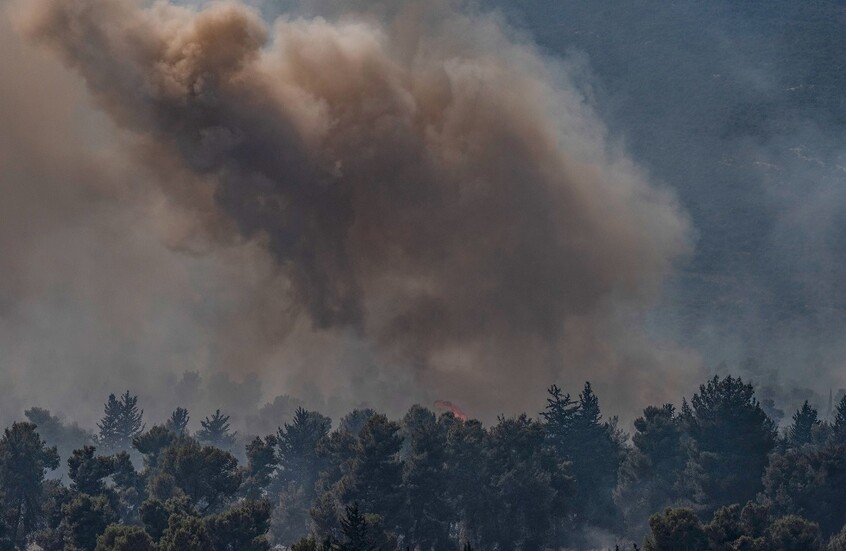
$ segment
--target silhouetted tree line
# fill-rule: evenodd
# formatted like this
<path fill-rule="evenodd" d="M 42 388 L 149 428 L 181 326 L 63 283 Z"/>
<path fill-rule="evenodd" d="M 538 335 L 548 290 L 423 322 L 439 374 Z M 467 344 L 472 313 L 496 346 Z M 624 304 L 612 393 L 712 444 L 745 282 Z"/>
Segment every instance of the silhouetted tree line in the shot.
<path fill-rule="evenodd" d="M 201 430 L 190 435 L 188 410 L 179 407 L 165 423 L 146 428 L 137 398 L 128 392 L 108 398 L 96 437 L 64 424 L 44 409 L 28 409 L 25 420 L 5 429 L 0 445 L 0 550 L 22 549 L 108 551 L 261 551 L 276 543 L 296 551 L 443 550 L 531 550 L 598 547 L 617 538 L 617 549 L 659 551 L 846 551 L 846 398 L 840 401 L 831 420 L 823 420 L 807 402 L 781 432 L 761 407 L 751 385 L 731 376 L 711 379 L 677 410 L 673 405 L 648 406 L 634 424 L 635 434 L 625 435 L 613 419 L 604 419 L 590 383 L 575 397 L 553 385 L 540 416 L 500 417 L 492 427 L 415 406 L 398 422 L 367 408 L 345 415 L 333 431 L 330 418 L 301 408 L 273 434 L 250 439 L 241 465 L 232 450 L 236 440 L 227 415 L 219 411 L 201 421 Z M 60 478 L 47 477 L 63 464 Z M 69 450 L 71 440 L 82 444 Z"/>

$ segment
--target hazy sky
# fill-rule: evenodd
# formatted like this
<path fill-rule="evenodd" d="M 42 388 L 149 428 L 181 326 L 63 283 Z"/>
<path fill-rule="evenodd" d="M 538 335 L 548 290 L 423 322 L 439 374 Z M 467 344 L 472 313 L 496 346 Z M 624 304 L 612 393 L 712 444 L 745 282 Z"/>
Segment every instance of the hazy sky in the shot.
<path fill-rule="evenodd" d="M 223 404 L 242 417 L 279 394 L 291 394 L 334 415 L 365 403 L 397 414 L 413 403 L 449 399 L 481 418 L 542 407 L 544 388 L 556 382 L 575 392 L 590 379 L 608 411 L 629 418 L 641 407 L 690 393 L 714 365 L 719 343 L 739 349 L 726 360 L 744 357 L 729 331 L 705 339 L 715 312 L 691 299 L 690 273 L 702 275 L 700 245 L 712 224 L 696 210 L 702 201 L 672 178 L 676 174 L 630 141 L 635 125 L 619 113 L 620 97 L 602 59 L 593 64 L 584 51 L 550 48 L 549 38 L 516 16 L 517 32 L 504 15 L 442 1 L 265 4 L 262 14 L 238 1 L 195 8 L 130 0 L 30 0 L 0 5 L 0 276 L 0 373 L 5 417 L 29 405 L 46 406 L 92 426 L 107 393 L 132 389 L 154 418 L 183 403 L 201 417 Z M 690 338 L 689 319 L 701 306 L 704 321 Z M 701 144 L 690 149 L 696 163 L 713 152 Z M 823 388 L 838 381 L 827 368 Z M 666 113 L 654 119 L 672 128 Z"/>

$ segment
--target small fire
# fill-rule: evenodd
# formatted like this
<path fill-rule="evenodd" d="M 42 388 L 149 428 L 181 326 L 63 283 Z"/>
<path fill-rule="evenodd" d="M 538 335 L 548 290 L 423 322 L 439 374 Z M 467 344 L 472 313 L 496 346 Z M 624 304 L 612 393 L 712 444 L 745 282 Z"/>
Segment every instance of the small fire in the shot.
<path fill-rule="evenodd" d="M 462 421 L 467 421 L 468 419 L 467 415 L 456 405 L 449 401 L 443 400 L 437 400 L 434 402 L 434 406 L 439 413 L 444 413 L 449 412 L 453 414 L 456 418 Z"/>

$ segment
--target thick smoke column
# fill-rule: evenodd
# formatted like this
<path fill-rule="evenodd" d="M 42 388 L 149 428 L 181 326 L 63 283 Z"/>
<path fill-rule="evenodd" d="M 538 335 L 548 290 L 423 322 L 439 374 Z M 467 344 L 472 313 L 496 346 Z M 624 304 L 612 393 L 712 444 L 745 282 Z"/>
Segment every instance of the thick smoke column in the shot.
<path fill-rule="evenodd" d="M 239 3 L 216 4 L 199 10 L 127 0 L 30 0 L 19 6 L 28 35 L 54 48 L 85 80 L 98 105 L 139 144 L 133 154 L 162 165 L 164 189 L 174 203 L 200 219 L 215 243 L 259 245 L 268 251 L 278 271 L 262 302 L 275 304 L 297 330 L 284 341 L 295 347 L 296 331 L 355 340 L 372 352 L 382 379 L 395 379 L 421 397 L 436 396 L 447 388 L 474 413 L 532 406 L 545 385 L 563 379 L 571 385 L 590 378 L 601 388 L 629 381 L 621 406 L 655 398 L 641 381 L 656 377 L 655 369 L 679 381 L 690 374 L 670 364 L 683 357 L 672 349 L 656 352 L 637 326 L 657 297 L 664 277 L 687 248 L 687 225 L 670 194 L 650 185 L 635 165 L 608 144 L 603 130 L 564 68 L 513 37 L 495 16 L 465 12 L 451 5 L 403 1 L 389 16 L 365 10 L 343 12 L 332 19 L 280 19 L 270 28 L 250 9 Z M 271 350 L 283 343 L 278 336 L 264 344 Z M 672 383 L 660 392 L 676 394 Z M 314 329 L 301 328 L 306 318 Z"/>

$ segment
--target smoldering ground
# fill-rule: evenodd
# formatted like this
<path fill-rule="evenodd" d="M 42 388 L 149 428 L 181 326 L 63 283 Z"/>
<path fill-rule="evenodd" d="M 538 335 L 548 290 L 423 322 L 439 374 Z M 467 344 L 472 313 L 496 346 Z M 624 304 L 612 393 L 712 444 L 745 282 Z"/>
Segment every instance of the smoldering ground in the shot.
<path fill-rule="evenodd" d="M 67 394 L 96 380 L 154 395 L 187 367 L 201 371 L 225 370 L 237 377 L 256 371 L 268 394 L 283 391 L 343 407 L 363 401 L 395 411 L 417 401 L 452 398 L 475 416 L 537 409 L 544 387 L 555 381 L 573 387 L 590 378 L 613 411 L 625 413 L 690 388 L 699 375 L 694 355 L 646 334 L 642 318 L 659 297 L 663 281 L 689 249 L 688 224 L 671 193 L 653 183 L 608 136 L 572 66 L 543 56 L 495 15 L 452 3 L 402 2 L 389 9 L 335 7 L 324 17 L 283 17 L 270 24 L 242 3 L 230 2 L 194 8 L 129 0 L 31 0 L 10 5 L 15 31 L 2 34 L 18 53 L 3 53 L 2 74 L 23 73 L 24 85 L 3 85 L 3 105 L 31 104 L 29 110 L 6 113 L 20 122 L 3 131 L 26 161 L 20 168 L 4 162 L 4 195 L 41 216 L 4 227 L 0 241 L 11 270 L 3 276 L 5 338 L 18 340 L 4 368 L 29 401 L 56 392 L 45 373 L 56 370 Z M 58 272 L 33 285 L 31 273 Z M 58 114 L 39 105 L 67 105 Z M 38 85 L 38 98 L 20 91 Z M 32 62 L 42 68 L 25 75 Z"/>

